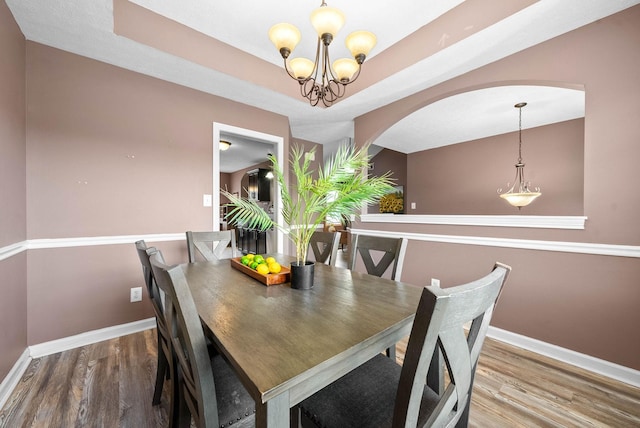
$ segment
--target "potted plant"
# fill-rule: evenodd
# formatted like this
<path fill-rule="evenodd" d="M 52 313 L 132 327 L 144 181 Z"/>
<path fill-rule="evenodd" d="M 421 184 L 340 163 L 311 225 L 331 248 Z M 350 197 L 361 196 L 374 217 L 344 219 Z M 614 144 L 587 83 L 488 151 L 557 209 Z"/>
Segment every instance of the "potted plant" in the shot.
<path fill-rule="evenodd" d="M 285 182 L 283 169 L 274 156 L 270 155 L 274 175 L 280 186 L 282 204 L 281 210 L 285 225 L 278 225 L 255 201 L 242 198 L 225 190 L 220 190 L 229 200 L 230 211 L 228 216 L 232 221 L 245 224 L 249 227 L 264 231 L 273 227 L 283 229 L 296 248 L 296 262 L 291 264 L 292 274 L 292 288 L 298 285 L 297 271 L 308 265 L 313 276 L 313 264 L 307 262 L 306 257 L 311 236 L 327 216 L 345 218 L 358 214 L 364 204 L 371 204 L 377 202 L 379 198 L 393 190 L 390 172 L 378 177 L 368 177 L 366 173 L 369 164 L 368 145 L 358 149 L 343 144 L 336 153 L 317 173 L 317 178 L 313 178 L 314 172 L 311 168 L 310 156 L 306 156 L 301 146 L 294 146 L 291 152 L 289 162 L 293 176 L 289 188 Z M 316 152 L 314 147 L 309 153 Z"/>

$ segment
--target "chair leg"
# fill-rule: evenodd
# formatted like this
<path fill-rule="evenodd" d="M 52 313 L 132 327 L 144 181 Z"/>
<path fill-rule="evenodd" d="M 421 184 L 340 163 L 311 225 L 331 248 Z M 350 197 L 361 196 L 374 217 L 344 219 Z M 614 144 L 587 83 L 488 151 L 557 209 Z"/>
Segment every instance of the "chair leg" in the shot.
<path fill-rule="evenodd" d="M 162 341 L 158 330 L 157 337 L 157 369 L 154 393 L 152 401 L 152 405 L 157 405 L 160 403 L 163 389 L 164 381 L 169 372 L 168 367 L 168 362 L 165 354 L 163 350 Z"/>
<path fill-rule="evenodd" d="M 386 352 L 386 356 L 393 360 L 394 361 L 396 361 L 396 347 L 395 345 L 391 346 L 393 347 L 387 348 Z"/>
<path fill-rule="evenodd" d="M 169 402 L 169 428 L 190 427 L 191 416 L 188 408 L 180 392 L 181 384 L 177 366 L 177 362 L 174 356 L 170 356 L 171 360 L 169 364 L 169 368 L 171 380 L 171 390 Z"/>
<path fill-rule="evenodd" d="M 155 384 L 153 399 L 152 403 L 154 406 L 160 404 L 163 389 L 164 381 L 168 374 L 168 363 L 164 353 L 160 350 L 158 354 L 158 365 Z"/>

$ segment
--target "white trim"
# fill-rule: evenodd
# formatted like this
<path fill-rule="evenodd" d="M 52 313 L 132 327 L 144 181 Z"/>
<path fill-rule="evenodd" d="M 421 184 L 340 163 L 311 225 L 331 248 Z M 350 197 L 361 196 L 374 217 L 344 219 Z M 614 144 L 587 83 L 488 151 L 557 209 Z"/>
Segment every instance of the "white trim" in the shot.
<path fill-rule="evenodd" d="M 536 250 L 600 255 L 607 256 L 614 256 L 640 258 L 640 246 L 635 246 L 589 243 L 516 239 L 506 238 L 477 237 L 469 236 L 427 234 L 405 232 L 373 230 L 365 229 L 351 229 L 351 233 L 359 233 L 384 237 L 405 237 L 410 240 L 486 246 Z"/>
<path fill-rule="evenodd" d="M 12 368 L 0 384 L 0 408 L 1 410 L 15 388 L 20 381 L 24 373 L 27 369 L 32 359 L 32 358 L 29 354 L 29 350 L 27 347 L 21 355 Z"/>
<path fill-rule="evenodd" d="M 636 387 L 640 387 L 640 371 L 623 366 L 551 344 L 535 339 L 490 326 L 487 335 L 495 339 L 526 350 L 549 357 L 586 370 L 592 372 L 597 373 L 602 375 Z"/>
<path fill-rule="evenodd" d="M 511 227 L 528 228 L 578 229 L 584 229 L 587 217 L 583 216 L 537 216 L 503 215 L 437 215 L 391 214 L 362 214 L 361 221 L 365 223 L 398 223 L 421 224 L 457 225 L 474 226 Z"/>
<path fill-rule="evenodd" d="M 160 242 L 186 240 L 185 232 L 180 233 L 157 234 L 137 235 L 107 236 L 95 237 L 82 237 L 64 238 L 42 239 L 35 239 L 29 240 L 27 245 L 28 249 L 43 249 L 54 248 L 75 247 L 105 245 L 130 244 L 142 239 L 148 242 Z"/>
<path fill-rule="evenodd" d="M 351 229 L 351 233 L 360 233 L 378 236 L 405 237 L 411 240 L 450 243 L 469 245 L 475 245 L 563 252 L 598 255 L 640 258 L 640 246 L 554 241 L 530 240 L 503 238 L 479 237 L 459 235 L 443 235 L 385 231 L 365 229 Z M 31 239 L 0 248 L 0 261 L 8 258 L 27 250 L 104 245 L 130 244 L 143 239 L 147 242 L 165 242 L 186 240 L 184 232 L 176 233 L 137 235 L 132 235 L 41 239 Z M 276 252 L 283 252 L 279 248 Z"/>
<path fill-rule="evenodd" d="M 146 319 L 91 331 L 39 344 L 33 345 L 29 347 L 30 354 L 32 358 L 37 358 L 95 343 L 142 331 L 156 327 L 155 318 Z"/>
<path fill-rule="evenodd" d="M 4 247 L 0 247 L 0 261 L 9 258 L 26 250 L 28 246 L 28 241 L 20 241 L 22 242 L 15 243 Z"/>

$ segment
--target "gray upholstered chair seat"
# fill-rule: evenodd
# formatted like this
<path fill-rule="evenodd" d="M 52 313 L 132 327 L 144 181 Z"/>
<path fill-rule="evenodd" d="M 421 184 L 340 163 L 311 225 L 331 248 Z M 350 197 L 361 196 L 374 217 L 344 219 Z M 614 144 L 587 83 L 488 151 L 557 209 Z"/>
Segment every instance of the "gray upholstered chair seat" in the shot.
<path fill-rule="evenodd" d="M 215 378 L 215 387 L 218 406 L 218 414 L 219 422 L 221 427 L 255 427 L 255 422 L 254 416 L 255 410 L 255 402 L 246 390 L 238 381 L 237 376 L 230 365 L 224 359 L 219 353 L 211 359 L 212 370 Z"/>
<path fill-rule="evenodd" d="M 303 417 L 309 420 L 319 427 L 363 428 L 368 427 L 391 427 L 397 390 L 400 379 L 402 367 L 382 354 L 379 354 L 372 359 L 312 396 L 302 402 L 300 406 Z M 422 426 L 440 398 L 430 388 L 425 386 L 421 406 L 419 422 L 418 426 Z M 333 404 L 348 402 L 350 406 L 337 406 Z"/>

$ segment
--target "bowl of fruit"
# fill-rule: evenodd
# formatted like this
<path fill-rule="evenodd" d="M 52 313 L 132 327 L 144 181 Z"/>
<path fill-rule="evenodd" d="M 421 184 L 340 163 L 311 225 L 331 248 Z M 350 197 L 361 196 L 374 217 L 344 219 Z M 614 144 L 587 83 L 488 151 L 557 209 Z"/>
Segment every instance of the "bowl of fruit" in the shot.
<path fill-rule="evenodd" d="M 240 257 L 230 259 L 231 266 L 236 269 L 267 285 L 273 285 L 285 283 L 290 281 L 290 269 L 281 265 L 274 257 L 266 255 L 256 254 L 247 254 Z"/>

